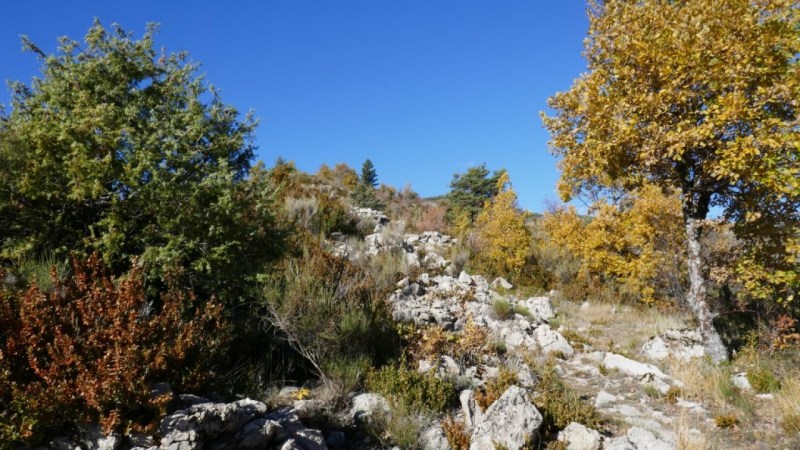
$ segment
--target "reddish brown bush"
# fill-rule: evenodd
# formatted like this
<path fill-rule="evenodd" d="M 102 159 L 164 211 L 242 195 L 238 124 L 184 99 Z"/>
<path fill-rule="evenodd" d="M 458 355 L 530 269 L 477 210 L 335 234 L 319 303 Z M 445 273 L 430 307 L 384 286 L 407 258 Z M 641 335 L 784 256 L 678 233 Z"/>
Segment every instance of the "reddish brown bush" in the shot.
<path fill-rule="evenodd" d="M 10 409 L 0 419 L 0 441 L 16 439 L 35 440 L 43 429 L 79 422 L 99 421 L 106 430 L 122 428 L 148 429 L 163 411 L 167 398 L 151 398 L 153 383 L 168 381 L 179 387 L 193 388 L 209 380 L 211 359 L 224 342 L 227 335 L 221 316 L 221 306 L 213 300 L 200 304 L 192 293 L 178 288 L 173 282 L 152 306 L 146 300 L 141 268 L 134 268 L 123 280 L 111 277 L 95 255 L 84 261 L 73 261 L 73 276 L 62 282 L 54 278 L 54 288 L 44 293 L 34 286 L 16 295 L 7 289 L 0 293 L 0 323 L 5 327 L 0 333 L 0 355 L 11 363 L 4 376 L 0 374 L 0 405 Z M 4 435 L 3 426 L 17 429 L 17 435 Z"/>
<path fill-rule="evenodd" d="M 432 231 L 447 232 L 450 226 L 446 218 L 447 208 L 441 205 L 430 205 L 425 208 L 418 221 L 414 226 L 421 231 Z"/>

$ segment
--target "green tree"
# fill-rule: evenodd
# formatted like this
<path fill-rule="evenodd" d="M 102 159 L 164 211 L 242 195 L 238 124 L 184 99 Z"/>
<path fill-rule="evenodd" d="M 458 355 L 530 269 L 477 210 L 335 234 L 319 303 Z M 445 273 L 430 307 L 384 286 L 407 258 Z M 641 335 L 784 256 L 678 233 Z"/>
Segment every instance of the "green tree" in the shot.
<path fill-rule="evenodd" d="M 372 162 L 368 159 L 362 164 L 361 176 L 358 183 L 354 188 L 352 194 L 352 199 L 357 206 L 375 209 L 382 209 L 384 206 L 377 197 L 375 188 L 377 185 L 377 174 Z"/>
<path fill-rule="evenodd" d="M 362 184 L 374 188 L 378 187 L 377 174 L 373 164 L 370 159 L 366 159 L 362 166 L 361 173 L 361 178 L 360 180 Z"/>
<path fill-rule="evenodd" d="M 706 299 L 706 279 L 701 249 L 702 226 L 712 205 L 722 209 L 726 217 L 742 224 L 757 211 L 790 227 L 797 223 L 797 200 L 800 195 L 800 139 L 798 135 L 798 99 L 800 95 L 800 73 L 797 56 L 800 52 L 800 11 L 793 0 L 726 1 L 609 0 L 591 2 L 589 35 L 585 45 L 588 69 L 567 92 L 558 93 L 548 101 L 555 114 L 543 119 L 552 136 L 551 151 L 560 158 L 562 174 L 559 190 L 565 199 L 591 188 L 608 187 L 633 190 L 647 181 L 665 190 L 679 190 L 687 242 L 690 289 L 686 300 L 696 318 L 712 359 L 719 362 L 728 356 L 712 321 L 713 315 Z M 773 216 L 765 205 L 790 205 L 787 217 Z"/>
<path fill-rule="evenodd" d="M 194 285 L 215 291 L 242 286 L 240 275 L 256 271 L 275 249 L 269 185 L 246 180 L 254 150 L 251 134 L 256 124 L 249 115 L 243 120 L 234 108 L 223 103 L 214 88 L 196 75 L 197 65 L 189 62 L 188 54 L 159 54 L 153 47 L 155 27 L 150 24 L 141 40 L 135 40 L 118 26 L 109 31 L 96 21 L 81 43 L 63 37 L 56 54 L 47 55 L 25 38 L 23 47 L 41 57 L 43 75 L 29 85 L 12 83 L 12 109 L 0 122 L 0 263 L 52 253 L 63 256 L 70 252 L 85 254 L 98 251 L 118 274 L 127 269 L 131 256 L 141 256 L 150 277 L 177 265 L 185 266 Z"/>
<path fill-rule="evenodd" d="M 461 215 L 465 215 L 472 224 L 483 209 L 485 202 L 490 200 L 498 194 L 498 182 L 501 171 L 496 171 L 492 175 L 483 163 L 479 166 L 471 167 L 463 174 L 455 174 L 450 184 L 451 191 L 446 196 L 448 207 L 448 220 L 452 223 L 456 223 Z"/>

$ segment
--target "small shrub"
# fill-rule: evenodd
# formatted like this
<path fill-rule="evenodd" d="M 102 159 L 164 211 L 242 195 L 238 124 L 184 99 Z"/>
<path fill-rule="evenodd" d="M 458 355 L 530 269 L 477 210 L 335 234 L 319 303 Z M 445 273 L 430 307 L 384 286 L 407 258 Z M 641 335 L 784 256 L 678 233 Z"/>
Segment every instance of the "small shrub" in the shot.
<path fill-rule="evenodd" d="M 514 313 L 514 309 L 510 302 L 506 300 L 502 299 L 494 300 L 493 306 L 493 310 L 496 317 L 501 320 L 505 320 L 510 318 Z"/>
<path fill-rule="evenodd" d="M 590 341 L 582 335 L 575 331 L 570 329 L 566 329 L 561 332 L 562 336 L 574 346 L 579 345 L 591 345 Z"/>
<path fill-rule="evenodd" d="M 722 414 L 714 416 L 714 422 L 718 428 L 731 428 L 735 426 L 739 423 L 738 418 L 733 414 Z"/>
<path fill-rule="evenodd" d="M 544 434 L 549 434 L 565 428 L 570 422 L 577 422 L 592 428 L 597 428 L 601 422 L 599 414 L 593 405 L 583 402 L 578 394 L 564 383 L 559 377 L 555 370 L 554 362 L 550 359 L 543 369 L 537 370 L 541 382 L 537 388 L 538 396 L 533 400 L 543 415 L 543 424 L 541 430 Z"/>
<path fill-rule="evenodd" d="M 492 404 L 511 386 L 517 383 L 517 376 L 516 372 L 511 370 L 506 367 L 501 367 L 498 373 L 497 377 L 488 380 L 483 388 L 475 394 L 476 403 L 484 410 L 488 408 Z"/>
<path fill-rule="evenodd" d="M 800 433 L 800 414 L 796 414 L 794 415 L 788 415 L 784 416 L 781 425 L 782 429 L 788 434 L 795 434 Z"/>
<path fill-rule="evenodd" d="M 644 391 L 647 396 L 651 398 L 659 398 L 661 394 L 655 386 L 651 384 L 646 384 L 644 387 Z"/>
<path fill-rule="evenodd" d="M 395 274 L 376 274 L 368 263 L 357 264 L 330 254 L 316 241 L 308 240 L 301 254 L 283 261 L 283 266 L 266 280 L 262 294 L 262 304 L 265 310 L 264 321 L 273 327 L 281 338 L 300 356 L 297 360 L 301 361 L 321 379 L 332 392 L 339 391 L 347 384 L 352 384 L 354 372 L 360 367 L 381 363 L 398 354 L 399 340 L 395 334 L 390 312 L 384 300 L 391 287 L 386 278 Z M 338 379 L 332 368 L 346 375 L 345 379 Z M 371 364 L 362 364 L 364 360 Z"/>
<path fill-rule="evenodd" d="M 442 428 L 446 438 L 452 450 L 469 450 L 471 434 L 467 430 L 463 422 L 457 421 L 451 416 L 448 416 L 442 423 Z"/>
<path fill-rule="evenodd" d="M 682 390 L 676 386 L 671 386 L 664 396 L 665 401 L 670 404 L 674 404 L 678 402 L 678 397 L 682 394 Z"/>
<path fill-rule="evenodd" d="M 758 393 L 769 393 L 777 391 L 780 387 L 780 383 L 771 370 L 762 367 L 751 371 L 747 371 L 747 378 L 753 389 Z"/>
<path fill-rule="evenodd" d="M 212 381 L 215 367 L 214 362 L 229 336 L 222 320 L 222 307 L 213 300 L 203 303 L 171 282 L 155 306 L 146 302 L 142 272 L 138 265 L 122 281 L 112 278 L 95 254 L 85 261 L 73 260 L 73 275 L 61 281 L 54 268 L 52 278 L 53 288 L 45 293 L 34 285 L 22 294 L 0 289 L 0 359 L 9 365 L 0 375 L 0 442 L 34 443 L 50 430 L 81 422 L 99 422 L 106 431 L 128 428 L 135 430 L 152 430 L 156 420 L 164 414 L 166 398 L 150 396 L 153 383 L 167 381 L 178 389 L 196 389 Z M 13 434 L 6 434 L 6 427 L 16 429 Z"/>
<path fill-rule="evenodd" d="M 367 373 L 366 386 L 369 391 L 380 393 L 388 398 L 392 399 L 393 403 L 406 406 L 411 412 L 420 411 L 431 411 L 440 412 L 455 401 L 456 393 L 453 383 L 436 377 L 433 371 L 422 373 L 406 368 L 402 363 L 387 365 L 377 370 L 373 370 Z"/>

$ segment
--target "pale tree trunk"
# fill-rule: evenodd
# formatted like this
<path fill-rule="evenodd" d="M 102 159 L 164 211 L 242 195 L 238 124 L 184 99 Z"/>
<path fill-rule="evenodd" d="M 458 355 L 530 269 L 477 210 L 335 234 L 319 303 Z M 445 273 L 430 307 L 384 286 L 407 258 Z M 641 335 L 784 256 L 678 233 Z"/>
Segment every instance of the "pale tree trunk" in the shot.
<path fill-rule="evenodd" d="M 714 362 L 719 363 L 728 359 L 728 354 L 720 335 L 714 327 L 712 321 L 713 317 L 707 302 L 706 281 L 704 274 L 700 240 L 702 229 L 702 220 L 690 217 L 685 218 L 687 236 L 688 250 L 687 260 L 690 285 L 686 301 L 693 313 L 699 325 L 699 331 L 703 338 L 706 351 Z"/>

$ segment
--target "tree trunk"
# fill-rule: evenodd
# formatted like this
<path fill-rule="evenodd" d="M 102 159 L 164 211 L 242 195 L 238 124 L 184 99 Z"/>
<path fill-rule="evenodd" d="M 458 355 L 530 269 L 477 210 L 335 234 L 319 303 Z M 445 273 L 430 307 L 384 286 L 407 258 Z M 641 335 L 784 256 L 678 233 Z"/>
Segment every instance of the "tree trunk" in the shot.
<path fill-rule="evenodd" d="M 702 228 L 701 219 L 685 217 L 688 248 L 688 269 L 690 285 L 687 302 L 699 325 L 699 331 L 702 335 L 707 352 L 714 362 L 719 363 L 728 359 L 728 354 L 720 335 L 714 327 L 712 321 L 713 317 L 709 308 L 706 297 L 706 281 L 703 271 L 703 265 L 700 240 Z"/>

